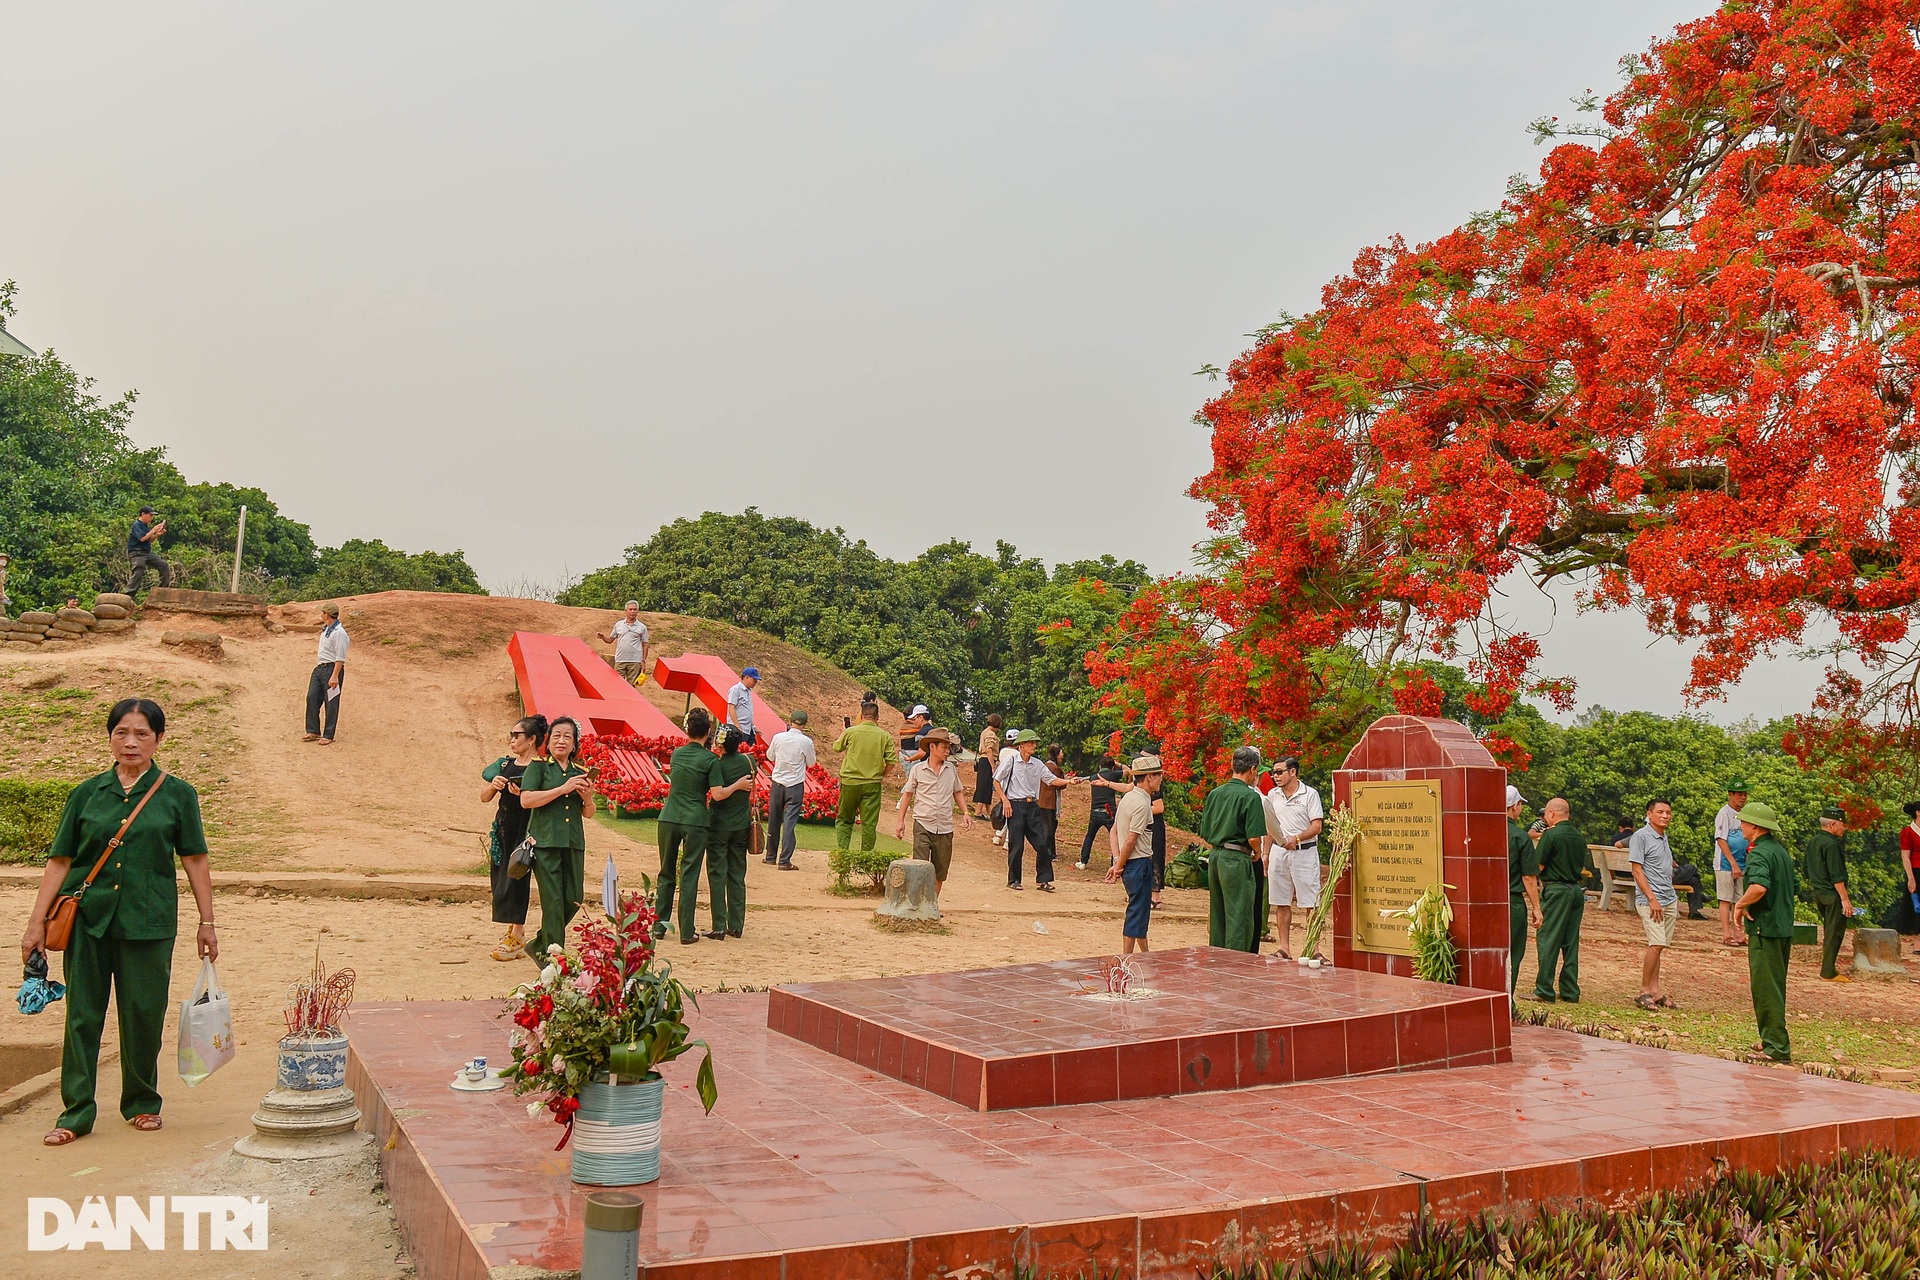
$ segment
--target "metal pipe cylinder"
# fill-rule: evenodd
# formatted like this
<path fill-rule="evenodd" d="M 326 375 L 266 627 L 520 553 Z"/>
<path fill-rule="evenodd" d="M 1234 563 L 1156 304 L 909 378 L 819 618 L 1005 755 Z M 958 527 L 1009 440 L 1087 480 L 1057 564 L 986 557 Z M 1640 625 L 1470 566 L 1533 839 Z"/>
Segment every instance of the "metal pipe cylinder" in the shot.
<path fill-rule="evenodd" d="M 639 1197 L 624 1192 L 596 1191 L 588 1194 L 584 1217 L 581 1280 L 633 1280 L 639 1273 L 639 1231 L 644 1205 Z"/>

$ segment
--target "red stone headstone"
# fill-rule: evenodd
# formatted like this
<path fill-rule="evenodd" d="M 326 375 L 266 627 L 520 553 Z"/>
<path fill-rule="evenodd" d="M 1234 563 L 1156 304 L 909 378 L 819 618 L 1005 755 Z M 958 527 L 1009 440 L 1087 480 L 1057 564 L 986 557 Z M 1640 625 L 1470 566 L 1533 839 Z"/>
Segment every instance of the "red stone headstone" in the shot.
<path fill-rule="evenodd" d="M 1389 715 L 1374 723 L 1333 776 L 1333 805 L 1351 805 L 1355 783 L 1431 783 L 1437 792 L 1443 877 L 1454 912 L 1452 936 L 1459 952 L 1458 983 L 1475 988 L 1504 992 L 1507 988 L 1509 916 L 1505 799 L 1506 772 L 1464 726 L 1451 720 Z M 1337 886 L 1332 922 L 1335 965 L 1409 977 L 1415 976 L 1411 958 L 1357 947 L 1353 870 Z M 1409 789 L 1424 794 L 1429 788 Z"/>

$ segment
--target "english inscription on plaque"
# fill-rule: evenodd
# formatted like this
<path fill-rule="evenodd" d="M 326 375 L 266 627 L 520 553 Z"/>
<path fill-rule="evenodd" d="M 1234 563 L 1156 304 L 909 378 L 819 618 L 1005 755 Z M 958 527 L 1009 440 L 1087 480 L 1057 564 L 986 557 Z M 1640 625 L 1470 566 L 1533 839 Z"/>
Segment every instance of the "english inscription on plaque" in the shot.
<path fill-rule="evenodd" d="M 1437 783 L 1424 781 L 1391 782 L 1355 781 L 1351 788 L 1351 808 L 1362 831 L 1353 852 L 1355 948 L 1371 952 L 1411 956 L 1405 919 L 1390 919 L 1381 913 L 1405 910 L 1430 886 L 1443 880 L 1441 805 Z"/>

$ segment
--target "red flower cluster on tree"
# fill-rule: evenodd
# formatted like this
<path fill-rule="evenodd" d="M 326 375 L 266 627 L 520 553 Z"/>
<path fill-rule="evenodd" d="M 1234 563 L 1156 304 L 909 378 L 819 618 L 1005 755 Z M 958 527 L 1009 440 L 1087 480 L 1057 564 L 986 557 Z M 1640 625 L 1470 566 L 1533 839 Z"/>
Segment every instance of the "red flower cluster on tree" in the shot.
<path fill-rule="evenodd" d="M 1920 654 L 1920 437 L 1912 409 L 1920 323 L 1920 0 L 1750 0 L 1686 25 L 1637 59 L 1582 141 L 1563 141 L 1500 208 L 1423 247 L 1397 242 L 1363 252 L 1310 316 L 1277 325 L 1229 368 L 1227 389 L 1201 411 L 1213 434 L 1213 468 L 1190 491 L 1212 508 L 1204 571 L 1142 590 L 1113 640 L 1089 656 L 1089 673 L 1163 741 L 1171 767 L 1217 764 L 1222 720 L 1276 746 L 1322 750 L 1350 737 L 1387 704 L 1429 712 L 1435 690 L 1408 670 L 1420 658 L 1468 653 L 1475 711 L 1494 717 L 1523 694 L 1570 700 L 1571 687 L 1536 675 L 1538 643 L 1501 628 L 1495 588 L 1511 574 L 1578 583 L 1584 606 L 1642 612 L 1652 630 L 1697 644 L 1687 697 L 1711 700 L 1759 658 L 1791 649 L 1824 616 L 1868 674 L 1857 694 L 1814 709 L 1851 723 L 1822 749 L 1865 750 L 1914 725 Z"/>

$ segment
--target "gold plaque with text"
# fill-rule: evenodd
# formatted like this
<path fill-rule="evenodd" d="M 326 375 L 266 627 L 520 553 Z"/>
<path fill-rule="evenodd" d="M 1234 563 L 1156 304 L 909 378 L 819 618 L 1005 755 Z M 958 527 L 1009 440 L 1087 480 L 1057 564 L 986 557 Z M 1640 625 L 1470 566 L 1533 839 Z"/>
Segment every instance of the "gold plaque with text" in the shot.
<path fill-rule="evenodd" d="M 1381 913 L 1405 910 L 1431 885 L 1443 882 L 1441 807 L 1437 781 L 1384 782 L 1370 781 L 1351 784 L 1350 805 L 1361 831 L 1353 853 L 1355 948 L 1371 952 L 1411 956 L 1406 920 L 1388 918 Z"/>

